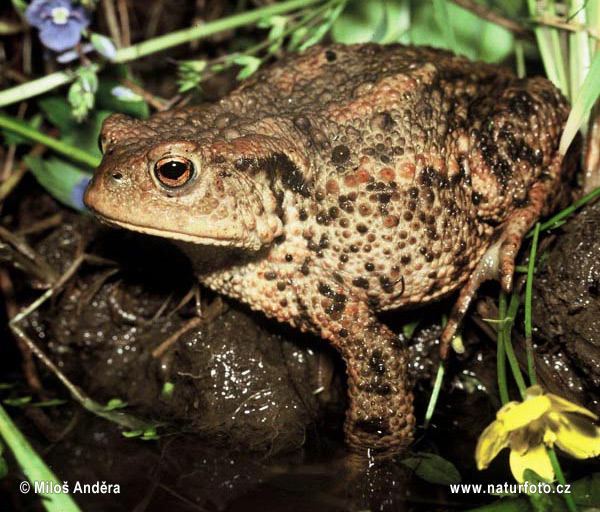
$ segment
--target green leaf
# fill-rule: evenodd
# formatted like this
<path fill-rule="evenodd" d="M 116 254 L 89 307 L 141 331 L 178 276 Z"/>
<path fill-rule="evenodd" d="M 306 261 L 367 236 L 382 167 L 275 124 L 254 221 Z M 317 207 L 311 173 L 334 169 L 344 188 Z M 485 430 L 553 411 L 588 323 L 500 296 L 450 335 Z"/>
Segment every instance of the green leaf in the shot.
<path fill-rule="evenodd" d="M 156 428 L 149 428 L 145 429 L 141 429 L 129 431 L 122 432 L 122 435 L 127 438 L 134 438 L 138 437 L 143 440 L 154 440 L 159 439 Z"/>
<path fill-rule="evenodd" d="M 395 1 L 391 0 L 351 0 L 346 6 L 342 13 L 332 26 L 331 34 L 334 41 L 349 44 L 369 42 L 389 43 L 394 42 L 409 42 L 406 35 L 406 31 L 410 25 L 410 3 L 406 0 Z"/>
<path fill-rule="evenodd" d="M 600 96 L 600 51 L 594 57 L 587 75 L 580 89 L 576 94 L 574 103 L 561 138 L 560 147 L 560 152 L 565 155 L 568 148 L 579 130 L 586 121 L 593 106 Z"/>
<path fill-rule="evenodd" d="M 232 61 L 233 63 L 242 67 L 237 76 L 237 80 L 244 80 L 248 78 L 259 68 L 261 63 L 261 59 L 250 55 L 242 55 L 235 57 Z"/>
<path fill-rule="evenodd" d="M 98 140 L 103 122 L 112 112 L 101 110 L 97 110 L 90 114 L 85 121 L 76 125 L 76 128 L 61 132 L 61 140 L 69 144 L 79 148 L 99 158 L 101 157 L 101 152 L 98 146 Z"/>
<path fill-rule="evenodd" d="M 459 51 L 457 44 L 453 24 L 449 22 L 450 18 L 448 10 L 448 4 L 443 0 L 433 0 L 433 11 L 434 17 L 443 35 L 445 42 L 445 46 L 455 52 L 455 53 Z"/>
<path fill-rule="evenodd" d="M 116 57 L 116 49 L 114 44 L 111 39 L 103 35 L 96 33 L 92 33 L 90 38 L 90 42 L 94 47 L 102 56 L 111 61 Z"/>
<path fill-rule="evenodd" d="M 577 505 L 581 507 L 589 507 L 598 506 L 600 503 L 600 472 L 595 472 L 577 481 L 572 484 L 572 494 Z"/>
<path fill-rule="evenodd" d="M 144 431 L 141 437 L 142 440 L 147 440 L 145 441 L 152 440 L 156 440 L 160 438 L 155 428 L 149 428 Z"/>
<path fill-rule="evenodd" d="M 32 173 L 40 184 L 56 199 L 62 203 L 70 207 L 84 212 L 86 209 L 83 203 L 83 193 L 91 177 L 90 173 L 84 171 L 80 168 L 73 165 L 61 159 L 54 157 L 49 158 L 45 160 L 40 157 L 25 157 L 26 162 L 30 168 Z"/>
<path fill-rule="evenodd" d="M 404 324 L 402 327 L 403 334 L 406 338 L 410 340 L 412 337 L 415 331 L 422 319 L 420 318 L 412 322 Z"/>
<path fill-rule="evenodd" d="M 64 97 L 60 96 L 53 96 L 42 99 L 38 103 L 38 105 L 45 114 L 46 117 L 51 123 L 62 131 L 76 130 L 79 124 L 72 115 L 70 105 Z"/>
<path fill-rule="evenodd" d="M 124 431 L 121 433 L 123 437 L 130 438 L 140 437 L 144 432 L 144 430 L 142 429 L 136 429 L 138 430 Z"/>
<path fill-rule="evenodd" d="M 296 51 L 306 36 L 308 32 L 308 28 L 303 26 L 296 28 L 291 35 L 287 47 L 289 51 Z"/>
<path fill-rule="evenodd" d="M 70 87 L 67 94 L 67 98 L 72 110 L 72 114 L 79 122 L 86 118 L 89 112 L 93 109 L 95 102 L 95 95 L 98 89 L 97 66 L 93 65 L 88 67 L 82 66 L 75 70 L 76 79 Z"/>
<path fill-rule="evenodd" d="M 94 94 L 97 92 L 98 86 L 97 68 L 93 66 L 88 67 L 81 67 L 76 70 L 76 74 L 83 90 L 90 93 Z"/>
<path fill-rule="evenodd" d="M 67 94 L 67 98 L 71 106 L 71 111 L 74 117 L 79 120 L 83 120 L 87 115 L 89 111 L 93 108 L 94 98 L 93 93 L 84 90 L 83 85 L 78 80 L 70 86 Z"/>
<path fill-rule="evenodd" d="M 169 401 L 172 399 L 175 388 L 175 384 L 171 382 L 165 382 L 163 386 L 160 394 L 160 398 L 164 401 Z"/>
<path fill-rule="evenodd" d="M 27 404 L 31 402 L 32 398 L 31 396 L 25 396 L 23 397 L 14 398 L 12 399 L 8 398 L 3 400 L 3 402 L 7 405 L 18 407 L 20 407 Z"/>
<path fill-rule="evenodd" d="M 110 399 L 105 407 L 105 411 L 109 411 L 123 408 L 127 407 L 128 404 L 119 398 L 112 398 L 114 399 Z"/>
<path fill-rule="evenodd" d="M 401 460 L 401 463 L 414 470 L 415 474 L 424 480 L 431 483 L 445 485 L 460 483 L 461 479 L 460 473 L 452 463 L 441 457 L 435 454 L 422 452 L 413 457 Z"/>
<path fill-rule="evenodd" d="M 285 30 L 288 20 L 287 16 L 275 15 L 263 20 L 259 24 L 259 28 L 271 28 L 267 37 L 268 40 L 274 42 L 269 47 L 267 52 L 273 53 L 281 47 L 283 41 L 282 36 Z"/>
<path fill-rule="evenodd" d="M 488 62 L 498 62 L 504 59 L 511 53 L 514 46 L 514 38 L 510 32 L 494 23 L 482 19 L 469 11 L 449 2 L 446 3 L 448 18 L 445 24 L 451 24 L 456 40 L 452 48 L 448 46 L 443 30 L 431 15 L 431 8 L 428 2 L 422 2 L 417 5 L 412 15 L 412 21 L 409 34 L 411 43 L 449 49 L 473 59 L 482 60 Z"/>
<path fill-rule="evenodd" d="M 558 494 L 553 494 L 554 490 L 554 486 L 550 486 L 553 490 L 545 493 L 543 489 L 539 493 L 537 486 L 540 484 L 549 486 L 535 472 L 530 469 L 526 469 L 523 474 L 524 479 L 532 485 L 527 488 L 528 492 L 526 494 L 534 511 L 537 512 L 567 512 L 566 504 L 563 498 Z M 533 486 L 537 488 L 532 492 Z"/>
<path fill-rule="evenodd" d="M 200 85 L 204 76 L 204 73 L 207 67 L 208 63 L 206 60 L 191 60 L 187 61 L 178 61 L 178 78 L 177 82 L 179 87 L 178 89 L 179 93 L 184 93 L 193 89 L 200 89 Z M 214 66 L 210 68 L 214 70 Z"/>

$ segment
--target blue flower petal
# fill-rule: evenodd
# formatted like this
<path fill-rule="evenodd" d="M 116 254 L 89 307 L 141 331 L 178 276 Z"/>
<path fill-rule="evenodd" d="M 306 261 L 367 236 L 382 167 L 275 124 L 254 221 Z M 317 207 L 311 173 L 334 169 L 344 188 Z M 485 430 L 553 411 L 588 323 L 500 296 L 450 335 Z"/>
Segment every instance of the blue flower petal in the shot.
<path fill-rule="evenodd" d="M 58 63 L 64 64 L 75 61 L 80 58 L 80 53 L 87 54 L 93 51 L 94 47 L 89 43 L 85 43 L 80 46 L 77 51 L 73 50 L 69 50 L 65 52 L 60 54 L 55 58 Z"/>
<path fill-rule="evenodd" d="M 54 51 L 61 52 L 73 47 L 81 40 L 81 32 L 88 27 L 90 20 L 89 12 L 81 5 L 73 5 L 70 0 L 33 0 L 24 13 L 29 23 L 40 30 L 40 39 L 45 46 Z M 53 10 L 58 8 L 65 9 L 68 11 L 68 19 L 65 23 L 56 24 L 53 18 Z"/>
<path fill-rule="evenodd" d="M 56 25 L 49 21 L 44 24 L 40 30 L 39 36 L 42 43 L 51 50 L 58 52 L 62 52 L 74 47 L 81 39 L 81 30 L 79 25 L 70 21 L 63 25 Z"/>
<path fill-rule="evenodd" d="M 84 192 L 92 176 L 82 178 L 79 183 L 75 184 L 72 190 L 71 199 L 73 204 L 78 210 L 83 211 L 87 209 L 83 201 Z"/>
<path fill-rule="evenodd" d="M 90 22 L 89 12 L 84 7 L 80 5 L 76 5 L 71 7 L 70 21 L 73 20 L 77 21 L 80 24 L 81 30 L 86 29 Z"/>
<path fill-rule="evenodd" d="M 70 10 L 74 9 L 74 7 L 71 1 L 72 0 L 46 0 L 51 7 L 53 9 L 59 7 L 61 7 L 66 8 Z"/>
<path fill-rule="evenodd" d="M 43 24 L 46 17 L 50 15 L 51 8 L 47 0 L 34 0 L 27 8 L 25 11 L 25 16 L 29 24 L 40 29 Z"/>
<path fill-rule="evenodd" d="M 59 63 L 64 64 L 75 61 L 79 58 L 79 53 L 75 50 L 69 50 L 65 52 L 60 54 L 56 57 L 56 61 Z"/>

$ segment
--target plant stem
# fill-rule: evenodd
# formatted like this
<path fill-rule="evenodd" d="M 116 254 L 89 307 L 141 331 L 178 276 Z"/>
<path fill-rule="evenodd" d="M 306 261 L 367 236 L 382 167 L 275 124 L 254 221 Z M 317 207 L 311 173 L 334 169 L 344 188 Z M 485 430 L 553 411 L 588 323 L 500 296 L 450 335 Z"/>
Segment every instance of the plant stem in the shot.
<path fill-rule="evenodd" d="M 16 119 L 0 113 L 0 127 L 22 136 L 32 141 L 40 143 L 74 161 L 93 168 L 98 166 L 100 162 L 98 158 L 80 149 L 49 136 Z"/>
<path fill-rule="evenodd" d="M 37 96 L 55 88 L 69 83 L 76 77 L 72 72 L 64 71 L 59 71 L 35 80 L 29 81 L 19 85 L 0 92 L 0 107 L 6 106 L 11 104 L 28 98 Z"/>
<path fill-rule="evenodd" d="M 528 268 L 527 269 L 527 277 L 525 293 L 524 324 L 528 370 L 530 385 L 536 385 L 537 381 L 535 373 L 534 354 L 532 340 L 532 292 L 533 278 L 538 241 L 541 223 L 537 222 L 533 232 L 533 239 L 530 251 Z"/>
<path fill-rule="evenodd" d="M 264 18 L 324 1 L 322 0 L 290 0 L 286 2 L 276 4 L 231 16 L 202 25 L 177 31 L 119 50 L 114 62 L 123 63 L 182 44 L 227 30 L 254 23 Z"/>
<path fill-rule="evenodd" d="M 237 14 L 202 25 L 192 27 L 167 34 L 118 50 L 113 63 L 124 63 L 202 38 L 224 31 L 255 23 L 264 18 L 323 2 L 323 0 L 290 0 L 286 2 L 274 4 L 247 12 Z M 0 107 L 12 104 L 47 92 L 59 86 L 67 84 L 74 79 L 74 74 L 67 72 L 58 72 L 0 92 Z"/>
<path fill-rule="evenodd" d="M 521 397 L 525 398 L 526 389 L 527 387 L 514 352 L 511 339 L 511 333 L 515 318 L 519 305 L 519 294 L 513 293 L 505 316 L 500 328 L 504 330 L 504 349 L 511 368 L 512 373 L 519 390 Z M 501 292 L 501 298 L 504 297 L 504 302 L 506 301 L 505 294 Z"/>
<path fill-rule="evenodd" d="M 559 462 L 555 452 L 553 448 L 547 448 L 547 452 L 549 457 L 555 474 L 558 482 L 565 488 L 567 484 Z M 569 493 L 563 493 L 562 495 L 570 512 L 577 512 L 577 507 L 571 494 Z"/>
<path fill-rule="evenodd" d="M 508 391 L 506 375 L 506 360 L 505 355 L 504 332 L 502 324 L 504 318 L 506 314 L 506 299 L 504 293 L 501 293 L 499 303 L 499 308 L 498 319 L 500 323 L 498 326 L 497 335 L 497 372 L 499 393 L 502 405 L 504 405 L 510 401 L 510 397 Z"/>

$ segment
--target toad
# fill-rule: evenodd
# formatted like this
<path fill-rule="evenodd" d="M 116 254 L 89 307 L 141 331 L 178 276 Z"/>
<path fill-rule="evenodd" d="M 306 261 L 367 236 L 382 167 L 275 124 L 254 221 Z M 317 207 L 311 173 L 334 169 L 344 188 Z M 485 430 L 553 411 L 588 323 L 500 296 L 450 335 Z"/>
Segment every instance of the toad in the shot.
<path fill-rule="evenodd" d="M 537 219 L 559 205 L 574 161 L 558 153 L 558 142 L 570 108 L 557 89 L 544 78 L 519 79 L 509 71 L 430 48 L 395 45 L 316 46 L 263 69 L 219 102 L 158 113 L 145 122 L 114 113 L 104 123 L 101 136 L 103 159 L 85 193 L 85 203 L 103 221 L 116 226 L 177 241 L 192 259 L 201 282 L 217 292 L 249 304 L 251 308 L 329 341 L 346 363 L 349 401 L 344 429 L 347 445 L 353 452 L 384 455 L 400 452 L 411 440 L 415 423 L 410 386 L 407 382 L 407 347 L 378 319 L 377 312 L 425 305 L 459 290 L 456 306 L 441 338 L 445 348 L 482 281 L 496 277 L 505 291 L 511 290 L 515 257 L 524 236 Z"/>

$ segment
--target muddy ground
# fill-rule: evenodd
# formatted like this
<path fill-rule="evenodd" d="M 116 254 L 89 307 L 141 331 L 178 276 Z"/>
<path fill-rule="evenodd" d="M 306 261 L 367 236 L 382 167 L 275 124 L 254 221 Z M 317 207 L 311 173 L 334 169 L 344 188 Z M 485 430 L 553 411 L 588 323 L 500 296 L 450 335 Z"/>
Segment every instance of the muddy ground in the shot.
<path fill-rule="evenodd" d="M 168 242 L 99 226 L 91 217 L 68 212 L 47 199 L 29 199 L 18 207 L 13 227 L 22 228 L 57 212 L 63 217 L 56 227 L 26 237 L 42 259 L 59 273 L 64 273 L 82 250 L 96 258 L 83 263 L 61 291 L 28 318 L 25 331 L 72 382 L 100 404 L 116 398 L 128 404 L 124 411 L 157 427 L 157 439 L 124 438 L 122 427 L 84 411 L 44 366 L 37 363 L 35 374 L 42 382 L 36 398 L 66 398 L 67 404 L 46 410 L 27 406 L 9 410 L 63 480 L 120 482 L 121 496 L 83 496 L 80 500 L 86 511 L 156 510 L 255 510 L 269 506 L 269 510 L 358 510 L 360 506 L 378 510 L 454 510 L 457 498 L 449 495 L 446 487 L 426 483 L 396 462 L 354 476 L 346 471 L 341 429 L 345 404 L 343 364 L 335 352 L 322 341 L 277 324 L 235 302 L 223 299 L 197 286 L 188 262 Z M 600 205 L 585 208 L 572 222 L 561 228 L 544 255 L 535 281 L 534 316 L 538 376 L 544 386 L 598 411 L 598 285 L 600 258 L 598 231 Z M 443 393 L 428 431 L 419 428 L 413 451 L 433 451 L 455 463 L 465 482 L 507 480 L 502 459 L 483 475 L 475 470 L 472 455 L 478 434 L 493 418 L 497 406 L 493 325 L 482 319 L 494 315 L 495 284 L 483 288 L 481 298 L 464 330 L 465 353 L 449 360 Z M 420 322 L 411 339 L 411 370 L 420 425 L 439 363 L 437 355 L 441 316 L 448 302 L 409 313 L 388 313 L 384 319 L 403 337 L 402 325 L 411 320 Z M 35 281 L 15 268 L 10 273 L 20 305 L 40 294 Z M 14 362 L 6 374 L 20 383 L 4 396 L 16 396 L 28 392 L 19 371 L 19 354 L 13 347 L 4 354 Z M 15 510 L 30 510 L 31 503 L 14 494 L 8 498 Z M 524 362 L 524 345 L 518 331 L 513 335 L 517 356 Z M 460 508 L 481 503 L 477 498 L 463 496 Z M 28 209 L 28 201 L 42 201 L 45 208 Z M 16 488 L 10 477 L 3 482 L 4 489 Z"/>

